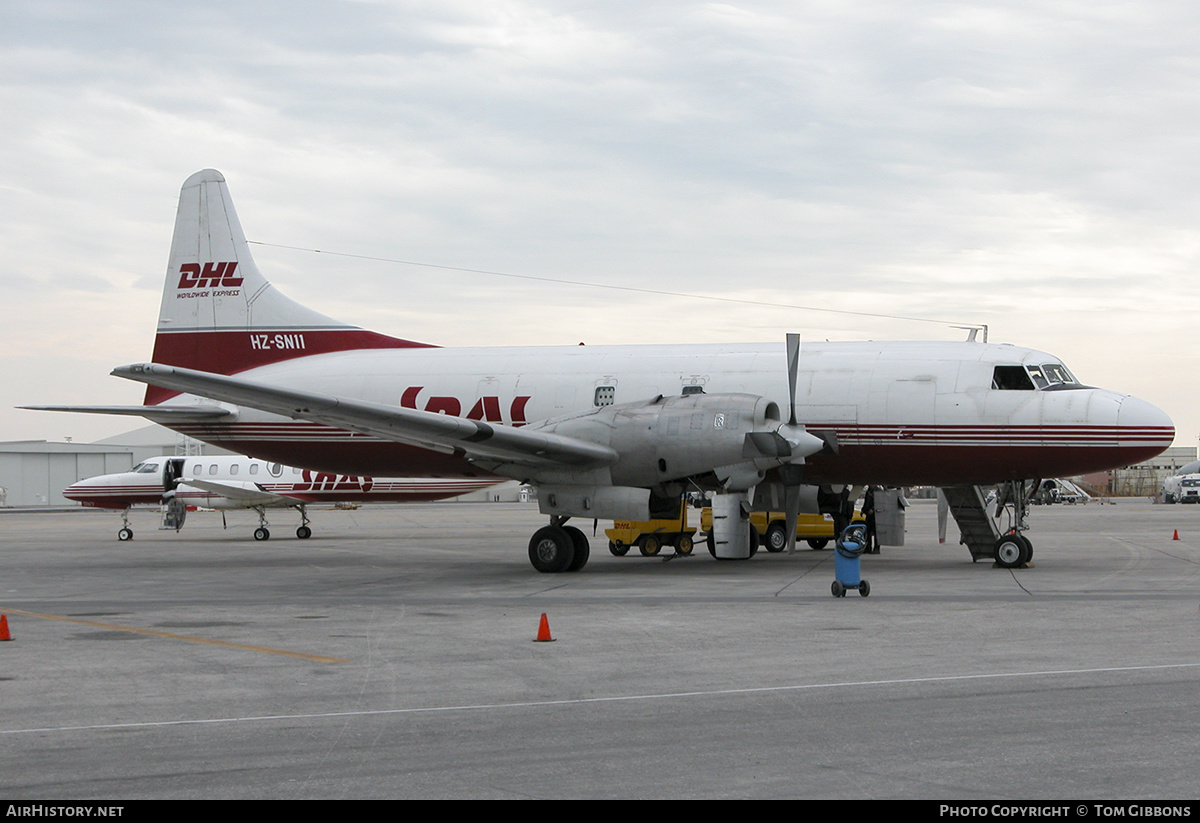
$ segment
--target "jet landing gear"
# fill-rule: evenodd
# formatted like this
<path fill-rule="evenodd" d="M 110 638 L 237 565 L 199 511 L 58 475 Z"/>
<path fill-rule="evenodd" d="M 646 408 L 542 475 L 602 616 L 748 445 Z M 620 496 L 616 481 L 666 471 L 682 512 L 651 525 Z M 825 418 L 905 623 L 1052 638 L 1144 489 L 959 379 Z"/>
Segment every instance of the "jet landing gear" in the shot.
<path fill-rule="evenodd" d="M 255 529 L 253 536 L 256 541 L 264 541 L 270 539 L 270 534 L 264 508 L 260 506 L 256 506 L 252 508 L 259 514 L 260 523 L 259 527 Z"/>
<path fill-rule="evenodd" d="M 264 541 L 270 539 L 270 533 L 264 507 L 260 506 L 253 506 L 254 511 L 258 514 L 260 522 L 259 527 L 255 529 L 253 536 L 256 541 Z M 301 524 L 296 531 L 297 539 L 308 539 L 313 534 L 309 525 L 310 521 L 307 515 L 305 506 L 297 506 L 301 516 Z"/>
<path fill-rule="evenodd" d="M 122 542 L 132 540 L 133 534 L 128 517 L 130 508 L 126 507 L 122 512 L 122 527 L 118 532 L 118 540 Z"/>
<path fill-rule="evenodd" d="M 550 525 L 538 529 L 529 541 L 529 560 L 537 571 L 545 573 L 572 572 L 581 570 L 586 564 L 590 555 L 590 547 L 586 535 L 578 528 L 565 525 L 568 518 L 561 516 L 552 516 Z"/>
<path fill-rule="evenodd" d="M 310 521 L 307 517 L 305 506 L 302 505 L 298 507 L 301 517 L 301 524 L 296 531 L 296 535 L 298 539 L 307 539 L 311 537 L 312 531 L 308 524 Z"/>

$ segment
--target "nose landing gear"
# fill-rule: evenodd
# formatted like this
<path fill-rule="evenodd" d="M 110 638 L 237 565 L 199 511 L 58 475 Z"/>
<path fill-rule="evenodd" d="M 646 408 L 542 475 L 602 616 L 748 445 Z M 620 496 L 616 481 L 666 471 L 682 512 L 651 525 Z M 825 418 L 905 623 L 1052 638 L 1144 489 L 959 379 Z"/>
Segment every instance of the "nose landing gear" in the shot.
<path fill-rule="evenodd" d="M 1026 481 L 1009 481 L 998 486 L 995 517 L 998 519 L 1007 512 L 1010 526 L 996 541 L 994 547 L 995 563 L 1002 568 L 1025 568 L 1032 561 L 1033 552 L 1032 542 L 1022 533 L 1028 528 L 1028 515 L 1030 499 L 1040 485 L 1040 481 L 1035 481 L 1027 494 Z"/>

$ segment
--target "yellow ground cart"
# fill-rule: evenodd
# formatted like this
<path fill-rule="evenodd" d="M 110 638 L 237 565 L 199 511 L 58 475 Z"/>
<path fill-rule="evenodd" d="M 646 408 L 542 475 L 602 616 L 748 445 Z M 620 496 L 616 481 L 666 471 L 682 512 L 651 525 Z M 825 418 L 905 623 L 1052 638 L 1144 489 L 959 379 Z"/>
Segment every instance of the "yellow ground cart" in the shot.
<path fill-rule="evenodd" d="M 689 525 L 689 508 L 681 498 L 678 510 L 674 517 L 659 518 L 646 521 L 614 521 L 613 527 L 604 531 L 609 540 L 609 551 L 616 556 L 625 556 L 632 547 L 636 546 L 643 556 L 657 556 L 664 547 L 673 547 L 676 554 L 689 556 L 693 549 L 697 526 Z M 692 512 L 690 517 L 695 518 L 697 513 Z"/>
<path fill-rule="evenodd" d="M 617 556 L 625 556 L 632 547 L 637 547 L 643 556 L 656 556 L 665 548 L 674 548 L 676 554 L 687 555 L 692 552 L 698 531 L 711 535 L 711 508 L 706 507 L 701 510 L 698 525 L 689 525 L 689 516 L 694 519 L 697 515 L 681 500 L 678 516 L 639 521 L 615 521 L 612 528 L 606 530 L 610 552 Z M 750 522 L 754 528 L 751 538 L 752 554 L 760 542 L 771 553 L 781 552 L 788 546 L 784 512 L 751 512 Z M 801 513 L 797 522 L 797 540 L 806 540 L 812 549 L 824 549 L 834 537 L 834 524 L 831 515 Z M 862 513 L 856 510 L 854 520 L 864 519 Z"/>

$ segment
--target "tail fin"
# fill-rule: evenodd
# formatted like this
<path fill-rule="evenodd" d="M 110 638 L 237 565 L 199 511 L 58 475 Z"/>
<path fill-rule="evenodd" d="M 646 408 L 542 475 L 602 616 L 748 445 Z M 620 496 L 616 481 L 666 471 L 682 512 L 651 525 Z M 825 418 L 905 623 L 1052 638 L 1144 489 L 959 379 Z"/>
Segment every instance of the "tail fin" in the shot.
<path fill-rule="evenodd" d="M 162 299 L 153 356 L 154 362 L 228 375 L 275 362 L 322 353 L 360 349 L 422 347 L 426 345 L 391 337 L 342 323 L 295 302 L 278 291 L 262 275 L 252 258 L 223 176 L 211 168 L 192 175 L 182 187 Z M 144 403 L 158 404 L 177 393 L 149 386 Z"/>

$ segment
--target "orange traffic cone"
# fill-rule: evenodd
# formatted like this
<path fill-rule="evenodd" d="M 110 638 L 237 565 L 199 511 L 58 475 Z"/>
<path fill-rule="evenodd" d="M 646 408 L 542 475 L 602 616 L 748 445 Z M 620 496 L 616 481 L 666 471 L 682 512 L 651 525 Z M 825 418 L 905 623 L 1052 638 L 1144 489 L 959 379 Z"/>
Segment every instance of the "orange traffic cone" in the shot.
<path fill-rule="evenodd" d="M 1177 530 L 1175 530 L 1173 536 L 1173 540 L 1177 541 L 1180 539 Z"/>
<path fill-rule="evenodd" d="M 548 623 L 547 615 L 544 612 L 541 616 L 538 632 L 535 642 L 553 642 L 553 638 L 551 636 Z"/>
<path fill-rule="evenodd" d="M 10 641 L 13 639 L 10 633 L 6 615 L 0 614 L 0 641 Z"/>

